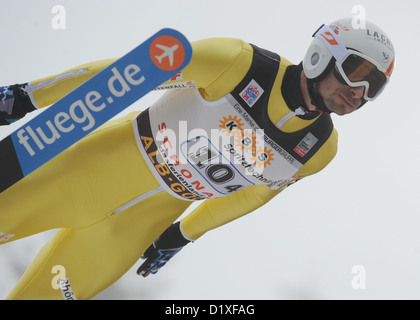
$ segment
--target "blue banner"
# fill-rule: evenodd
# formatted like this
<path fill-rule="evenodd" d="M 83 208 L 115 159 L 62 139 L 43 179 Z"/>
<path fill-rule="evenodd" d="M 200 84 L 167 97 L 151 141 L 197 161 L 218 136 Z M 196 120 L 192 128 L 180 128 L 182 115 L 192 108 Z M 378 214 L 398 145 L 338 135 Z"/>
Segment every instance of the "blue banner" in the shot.
<path fill-rule="evenodd" d="M 10 135 L 24 176 L 32 172 L 97 128 L 167 80 L 185 67 L 190 61 L 192 54 L 192 49 L 187 39 L 180 33 L 172 29 L 162 29 L 152 37 L 93 77 L 33 119 L 23 125 Z"/>

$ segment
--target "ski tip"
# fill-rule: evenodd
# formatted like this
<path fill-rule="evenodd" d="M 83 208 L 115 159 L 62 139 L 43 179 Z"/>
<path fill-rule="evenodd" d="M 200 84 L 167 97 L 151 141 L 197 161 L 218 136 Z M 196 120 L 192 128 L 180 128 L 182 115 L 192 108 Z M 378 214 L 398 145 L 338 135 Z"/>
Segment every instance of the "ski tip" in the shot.
<path fill-rule="evenodd" d="M 171 28 L 163 28 L 152 37 L 152 42 L 150 48 L 150 52 L 152 60 L 156 66 L 165 71 L 178 71 L 183 69 L 190 61 L 192 57 L 192 48 L 190 43 L 186 37 L 180 32 Z"/>

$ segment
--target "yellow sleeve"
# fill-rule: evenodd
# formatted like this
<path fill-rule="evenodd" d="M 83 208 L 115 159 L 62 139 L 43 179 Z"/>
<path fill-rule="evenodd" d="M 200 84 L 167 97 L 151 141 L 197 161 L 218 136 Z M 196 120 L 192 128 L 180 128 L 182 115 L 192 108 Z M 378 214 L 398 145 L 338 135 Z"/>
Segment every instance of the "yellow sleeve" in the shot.
<path fill-rule="evenodd" d="M 214 38 L 192 42 L 193 54 L 190 64 L 182 71 L 183 80 L 193 80 L 205 99 L 212 101 L 221 98 L 234 89 L 246 74 L 251 64 L 253 50 L 250 45 L 240 40 L 227 38 Z M 25 89 L 30 96 L 32 102 L 36 108 L 42 108 L 51 105 L 76 88 L 103 69 L 115 61 L 117 59 L 107 59 L 93 62 L 78 66 L 62 73 L 31 81 Z M 169 84 L 178 82 L 180 81 L 170 80 L 164 83 Z"/>
<path fill-rule="evenodd" d="M 247 73 L 252 63 L 253 49 L 251 45 L 241 40 L 228 38 L 212 38 L 194 42 L 192 43 L 193 53 L 190 63 L 182 70 L 182 81 L 193 80 L 199 89 L 204 99 L 210 101 L 214 101 L 219 99 L 232 91 Z M 166 82 L 165 84 L 169 84 L 179 82 L 179 80 Z"/>
<path fill-rule="evenodd" d="M 256 185 L 247 187 L 232 194 L 218 199 L 205 200 L 200 205 L 181 221 L 182 227 L 185 234 L 190 240 L 195 240 L 202 236 L 206 232 L 221 226 L 247 214 L 259 208 L 270 200 L 280 192 L 280 190 L 273 190 L 263 185 Z"/>
<path fill-rule="evenodd" d="M 32 81 L 25 87 L 25 91 L 29 94 L 32 102 L 36 108 L 42 108 L 51 105 L 75 89 L 83 83 L 115 61 L 117 59 L 108 59 L 89 63 L 82 65 L 76 67 L 61 73 Z"/>
<path fill-rule="evenodd" d="M 228 196 L 222 198 L 206 200 L 181 221 L 182 227 L 185 234 L 189 239 L 196 240 L 205 233 L 252 212 L 265 204 L 290 185 L 303 178 L 314 174 L 320 171 L 328 165 L 336 155 L 337 149 L 338 135 L 336 130 L 334 129 L 330 137 L 327 141 L 311 159 L 305 164 L 288 184 L 277 190 L 273 190 L 264 185 L 258 185 L 247 187 Z"/>

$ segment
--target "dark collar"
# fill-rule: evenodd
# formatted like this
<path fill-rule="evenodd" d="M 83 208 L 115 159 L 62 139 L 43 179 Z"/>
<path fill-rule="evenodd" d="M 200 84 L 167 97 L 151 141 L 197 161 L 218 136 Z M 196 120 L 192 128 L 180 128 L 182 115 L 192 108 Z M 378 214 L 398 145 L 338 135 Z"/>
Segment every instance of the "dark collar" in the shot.
<path fill-rule="evenodd" d="M 307 112 L 303 115 L 299 115 L 298 117 L 305 120 L 311 120 L 319 116 L 320 113 L 315 111 L 310 111 L 304 101 L 303 96 L 301 90 L 300 82 L 301 72 L 303 71 L 302 62 L 298 65 L 291 65 L 287 67 L 284 76 L 282 83 L 281 89 L 282 95 L 288 107 L 292 112 L 301 107 Z"/>

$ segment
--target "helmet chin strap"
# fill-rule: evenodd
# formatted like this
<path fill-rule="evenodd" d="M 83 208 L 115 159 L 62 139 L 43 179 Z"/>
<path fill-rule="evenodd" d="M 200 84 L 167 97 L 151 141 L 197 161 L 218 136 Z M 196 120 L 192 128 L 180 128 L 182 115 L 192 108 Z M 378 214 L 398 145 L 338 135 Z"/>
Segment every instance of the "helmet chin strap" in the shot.
<path fill-rule="evenodd" d="M 313 79 L 306 78 L 307 82 L 307 87 L 310 99 L 311 99 L 311 103 L 316 107 L 318 112 L 323 113 L 330 114 L 333 112 L 327 108 L 325 104 L 324 99 L 316 92 L 315 87 L 315 83 L 319 82 L 326 78 L 327 76 L 331 71 L 334 67 L 335 63 L 335 58 L 332 58 L 325 69 L 320 75 Z"/>
<path fill-rule="evenodd" d="M 309 96 L 311 100 L 311 103 L 316 107 L 318 112 L 323 113 L 331 114 L 332 112 L 326 106 L 323 99 L 320 95 L 316 93 L 314 86 L 315 82 L 313 79 L 308 79 L 307 77 L 307 85 Z"/>

